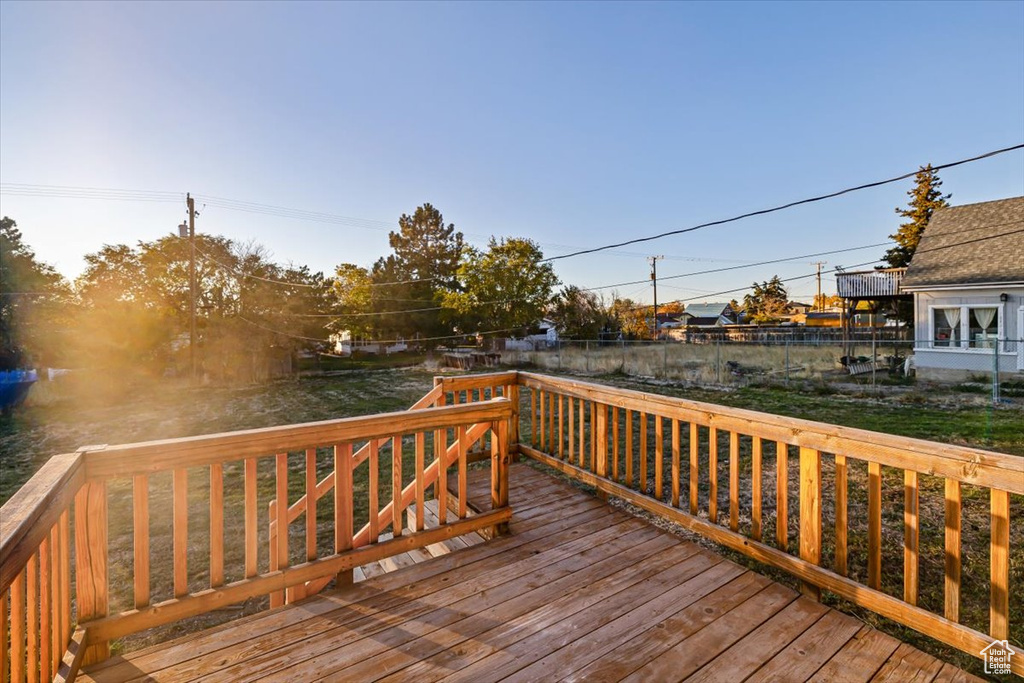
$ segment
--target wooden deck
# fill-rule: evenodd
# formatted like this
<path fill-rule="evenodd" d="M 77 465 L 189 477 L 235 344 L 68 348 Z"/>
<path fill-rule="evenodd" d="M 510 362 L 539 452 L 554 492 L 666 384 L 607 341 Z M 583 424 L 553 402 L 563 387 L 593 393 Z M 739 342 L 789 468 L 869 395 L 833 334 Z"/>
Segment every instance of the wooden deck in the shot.
<path fill-rule="evenodd" d="M 415 563 L 297 603 L 107 661 L 86 670 L 77 680 L 94 681 L 406 680 L 525 681 L 553 680 L 836 681 L 965 681 L 978 679 L 683 539 L 626 514 L 525 464 L 512 466 L 510 500 L 514 512 L 509 536 L 429 557 L 419 554 Z M 470 471 L 470 497 L 489 507 L 489 471 Z"/>

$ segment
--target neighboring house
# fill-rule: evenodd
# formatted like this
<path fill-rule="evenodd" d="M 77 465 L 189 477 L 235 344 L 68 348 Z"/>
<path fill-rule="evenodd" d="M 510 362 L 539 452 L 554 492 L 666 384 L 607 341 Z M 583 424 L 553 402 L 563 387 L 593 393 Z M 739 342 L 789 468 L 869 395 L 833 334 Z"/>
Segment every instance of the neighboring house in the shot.
<path fill-rule="evenodd" d="M 940 209 L 931 218 L 902 282 L 902 290 L 913 294 L 915 315 L 915 363 L 920 378 L 959 380 L 971 375 L 991 373 L 995 362 L 1002 373 L 1024 373 L 1024 320 L 1024 196 L 1008 199 Z"/>
<path fill-rule="evenodd" d="M 737 316 L 730 303 L 706 303 L 688 305 L 683 315 L 683 321 L 686 326 L 715 327 L 736 324 Z"/>
<path fill-rule="evenodd" d="M 789 315 L 801 315 L 806 314 L 812 310 L 812 306 L 801 302 L 790 301 L 787 306 Z"/>
<path fill-rule="evenodd" d="M 407 351 L 409 347 L 404 340 L 400 339 L 390 342 L 382 342 L 354 339 L 349 330 L 342 330 L 329 336 L 329 341 L 333 346 L 333 351 L 336 355 L 345 356 L 351 356 L 355 351 L 372 355 L 378 355 L 382 353 L 386 355 Z"/>
<path fill-rule="evenodd" d="M 685 314 L 679 313 L 657 313 L 657 321 L 658 329 L 672 329 L 682 327 L 684 323 L 682 319 Z"/>

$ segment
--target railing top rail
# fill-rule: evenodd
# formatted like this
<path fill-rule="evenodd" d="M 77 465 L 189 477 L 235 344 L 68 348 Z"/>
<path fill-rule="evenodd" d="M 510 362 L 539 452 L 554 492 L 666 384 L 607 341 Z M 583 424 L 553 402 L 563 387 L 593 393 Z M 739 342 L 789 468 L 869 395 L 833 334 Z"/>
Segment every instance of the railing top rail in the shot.
<path fill-rule="evenodd" d="M 555 390 L 574 397 L 600 401 L 609 405 L 660 415 L 778 441 L 924 473 L 1024 495 L 1024 458 L 1001 453 L 795 418 L 613 387 L 571 379 L 520 372 L 519 384 L 541 390 Z"/>
<path fill-rule="evenodd" d="M 53 456 L 0 509 L 0 594 L 7 589 L 37 549 L 42 540 L 59 517 L 69 506 L 75 495 L 85 480 L 84 459 L 82 452 Z"/>
<path fill-rule="evenodd" d="M 511 415 L 511 404 L 507 398 L 497 398 L 485 402 L 370 415 L 307 423 L 131 444 L 101 447 L 86 453 L 86 479 L 99 480 L 174 469 L 207 465 L 246 458 L 333 444 L 457 426 L 473 423 L 508 419 Z"/>
<path fill-rule="evenodd" d="M 441 386 L 444 391 L 486 388 L 490 387 L 516 383 L 519 373 L 515 371 L 449 376 L 438 376 L 434 377 L 435 387 Z"/>

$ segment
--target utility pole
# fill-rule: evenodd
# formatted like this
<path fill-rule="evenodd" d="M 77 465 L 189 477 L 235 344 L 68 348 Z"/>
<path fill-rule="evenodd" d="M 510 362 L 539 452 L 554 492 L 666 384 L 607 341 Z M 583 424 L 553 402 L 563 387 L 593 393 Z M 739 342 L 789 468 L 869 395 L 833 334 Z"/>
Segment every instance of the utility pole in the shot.
<path fill-rule="evenodd" d="M 818 310 L 823 312 L 825 309 L 824 301 L 822 300 L 821 279 L 821 266 L 827 264 L 827 262 L 819 262 L 821 261 L 810 264 L 816 266 L 817 274 L 816 272 L 817 282 L 817 296 L 816 301 Z"/>
<path fill-rule="evenodd" d="M 187 206 L 189 215 L 188 230 L 190 245 L 190 266 L 189 270 L 190 282 L 190 353 L 191 381 L 195 382 L 197 369 L 195 348 L 196 344 L 196 277 L 195 258 L 196 254 L 195 243 L 195 200 L 187 193 Z"/>
<path fill-rule="evenodd" d="M 656 265 L 657 261 L 663 259 L 663 255 L 651 256 L 647 258 L 651 264 L 652 270 L 651 275 L 651 279 L 653 283 L 653 304 L 654 310 L 653 337 L 657 339 L 657 332 L 658 328 L 657 323 L 658 308 L 657 291 L 657 282 Z"/>

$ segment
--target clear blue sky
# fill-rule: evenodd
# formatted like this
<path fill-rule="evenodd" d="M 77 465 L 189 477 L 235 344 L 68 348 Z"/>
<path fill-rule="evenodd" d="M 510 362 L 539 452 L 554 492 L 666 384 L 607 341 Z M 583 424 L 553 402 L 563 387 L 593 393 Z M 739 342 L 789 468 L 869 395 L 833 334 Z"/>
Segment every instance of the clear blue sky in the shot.
<path fill-rule="evenodd" d="M 370 219 L 371 230 L 208 208 L 197 222 L 201 230 L 264 243 L 279 261 L 295 261 L 329 273 L 340 261 L 367 265 L 387 251 L 386 227 L 423 202 L 431 202 L 476 244 L 491 234 L 528 236 L 542 243 L 547 255 L 686 226 L 906 172 L 928 162 L 938 164 L 1024 141 L 1024 3 L 534 3 L 378 4 L 20 3 L 0 3 L 0 182 L 196 193 Z M 884 241 L 899 223 L 892 208 L 905 203 L 909 182 L 612 253 L 557 262 L 563 282 L 591 286 L 647 277 L 645 254 L 663 254 L 662 275 Z M 172 230 L 184 215 L 180 204 L 37 198 L 2 195 L 0 212 L 15 218 L 39 256 L 72 278 L 83 268 L 82 255 L 105 244 L 153 239 Z M 1024 195 L 1024 154 L 1016 152 L 942 174 L 955 204 Z M 805 262 L 665 282 L 658 299 L 700 296 L 778 274 L 786 277 L 814 270 Z M 877 249 L 825 258 L 846 267 L 882 254 Z M 649 287 L 632 286 L 618 292 L 649 301 Z M 794 299 L 811 295 L 812 279 L 793 286 Z"/>

